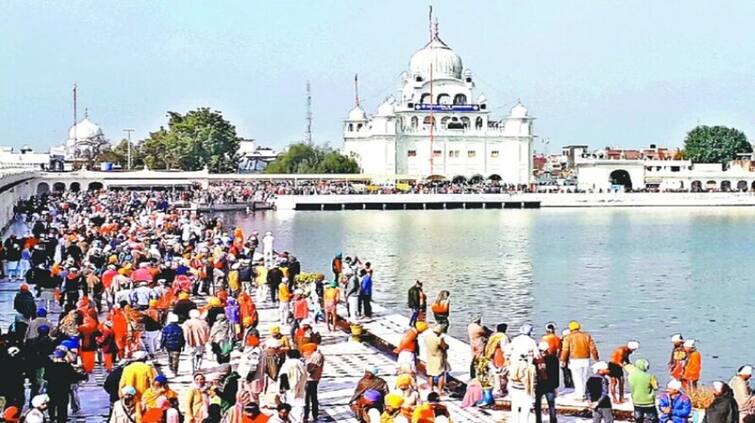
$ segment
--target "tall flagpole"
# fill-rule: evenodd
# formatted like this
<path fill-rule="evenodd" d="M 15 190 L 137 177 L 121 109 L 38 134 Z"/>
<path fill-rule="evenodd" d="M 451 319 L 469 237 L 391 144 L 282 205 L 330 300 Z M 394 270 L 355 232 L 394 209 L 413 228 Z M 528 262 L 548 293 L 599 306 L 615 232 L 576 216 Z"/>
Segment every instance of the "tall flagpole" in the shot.
<path fill-rule="evenodd" d="M 355 102 L 356 107 L 360 107 L 360 101 L 358 87 L 358 74 L 355 74 L 354 81 Z"/>
<path fill-rule="evenodd" d="M 429 79 L 430 89 L 430 158 L 430 175 L 434 175 L 434 128 L 435 124 L 434 117 L 434 110 L 433 87 L 433 67 L 431 61 L 430 68 L 430 75 Z M 430 44 L 433 40 L 432 11 L 432 4 L 429 7 L 429 28 Z"/>
<path fill-rule="evenodd" d="M 77 137 L 76 128 L 78 120 L 77 117 L 77 85 L 74 81 L 73 90 L 73 131 L 74 145 L 78 142 Z"/>

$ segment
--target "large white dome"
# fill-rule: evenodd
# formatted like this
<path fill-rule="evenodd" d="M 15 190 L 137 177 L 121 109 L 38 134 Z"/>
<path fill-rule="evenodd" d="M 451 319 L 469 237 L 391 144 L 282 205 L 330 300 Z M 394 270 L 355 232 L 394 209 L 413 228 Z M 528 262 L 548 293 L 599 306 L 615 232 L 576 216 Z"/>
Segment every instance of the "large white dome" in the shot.
<path fill-rule="evenodd" d="M 393 116 L 395 109 L 394 105 L 395 99 L 391 96 L 378 107 L 377 112 L 377 116 Z"/>
<path fill-rule="evenodd" d="M 348 120 L 353 121 L 366 121 L 367 117 L 365 112 L 360 106 L 356 106 L 349 112 L 348 119 Z"/>
<path fill-rule="evenodd" d="M 103 135 L 101 128 L 93 122 L 87 118 L 85 118 L 75 125 L 70 128 L 68 136 L 69 140 L 73 140 L 80 141 L 85 140 Z"/>
<path fill-rule="evenodd" d="M 461 79 L 462 75 L 463 66 L 461 58 L 435 34 L 430 42 L 423 48 L 415 53 L 410 60 L 410 73 L 414 76 L 419 75 L 426 80 L 430 80 L 430 72 L 431 66 L 433 79 L 447 77 Z"/>
<path fill-rule="evenodd" d="M 510 116 L 510 117 L 517 118 L 526 118 L 528 115 L 528 109 L 523 105 L 519 102 L 511 109 Z"/>

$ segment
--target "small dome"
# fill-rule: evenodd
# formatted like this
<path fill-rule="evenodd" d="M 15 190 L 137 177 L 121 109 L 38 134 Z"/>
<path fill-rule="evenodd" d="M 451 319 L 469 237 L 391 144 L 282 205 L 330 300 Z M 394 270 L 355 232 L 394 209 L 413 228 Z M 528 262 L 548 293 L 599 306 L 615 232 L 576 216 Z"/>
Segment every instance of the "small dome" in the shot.
<path fill-rule="evenodd" d="M 350 111 L 348 116 L 348 120 L 353 121 L 366 121 L 367 119 L 365 111 L 359 106 L 356 106 Z"/>
<path fill-rule="evenodd" d="M 68 136 L 69 140 L 74 140 L 79 141 L 97 137 L 99 136 L 103 136 L 103 132 L 99 126 L 87 118 L 85 118 L 78 123 L 70 128 Z"/>
<path fill-rule="evenodd" d="M 447 77 L 461 79 L 462 75 L 463 66 L 461 58 L 435 34 L 430 42 L 423 48 L 415 53 L 410 60 L 410 73 L 413 75 L 418 75 L 426 80 L 430 79 L 430 70 L 432 66 L 433 79 Z"/>
<path fill-rule="evenodd" d="M 378 107 L 377 114 L 379 116 L 393 116 L 395 109 L 394 105 L 395 99 L 391 96 L 384 102 Z"/>
<path fill-rule="evenodd" d="M 481 93 L 477 99 L 477 103 L 479 104 L 483 104 L 487 102 L 487 97 L 483 94 Z"/>
<path fill-rule="evenodd" d="M 526 118 L 528 115 L 528 109 L 520 103 L 517 103 L 511 110 L 510 116 L 514 118 Z"/>

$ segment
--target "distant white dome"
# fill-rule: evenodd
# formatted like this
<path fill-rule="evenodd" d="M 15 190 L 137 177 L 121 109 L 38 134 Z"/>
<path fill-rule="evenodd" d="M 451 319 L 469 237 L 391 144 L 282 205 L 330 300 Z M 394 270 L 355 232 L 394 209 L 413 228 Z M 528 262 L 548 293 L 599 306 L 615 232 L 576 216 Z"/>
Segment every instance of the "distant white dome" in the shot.
<path fill-rule="evenodd" d="M 85 118 L 79 122 L 75 125 L 70 128 L 68 137 L 70 141 L 80 141 L 101 136 L 103 136 L 103 132 L 99 126 L 87 118 Z"/>
<path fill-rule="evenodd" d="M 366 121 L 367 119 L 365 111 L 359 106 L 356 106 L 350 111 L 348 116 L 348 120 L 353 121 Z"/>
<path fill-rule="evenodd" d="M 511 109 L 510 116 L 514 118 L 526 118 L 528 115 L 528 109 L 520 103 L 516 103 L 518 104 L 516 105 Z"/>
<path fill-rule="evenodd" d="M 391 96 L 384 102 L 378 107 L 377 114 L 379 116 L 393 116 L 395 109 L 394 105 L 395 99 Z"/>
<path fill-rule="evenodd" d="M 419 75 L 425 80 L 430 80 L 430 70 L 432 66 L 433 79 L 447 77 L 461 79 L 462 75 L 463 66 L 461 58 L 435 34 L 430 42 L 423 48 L 415 53 L 410 60 L 410 73 L 414 76 Z"/>

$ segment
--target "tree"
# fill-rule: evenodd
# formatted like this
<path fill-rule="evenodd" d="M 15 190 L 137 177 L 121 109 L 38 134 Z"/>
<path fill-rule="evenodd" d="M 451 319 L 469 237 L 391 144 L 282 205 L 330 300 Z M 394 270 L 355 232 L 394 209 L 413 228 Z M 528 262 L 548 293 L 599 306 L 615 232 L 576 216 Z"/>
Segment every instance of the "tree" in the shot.
<path fill-rule="evenodd" d="M 702 125 L 696 127 L 688 133 L 685 142 L 685 150 L 684 154 L 686 158 L 694 162 L 701 163 L 720 163 L 725 164 L 736 158 L 738 153 L 751 153 L 753 150 L 744 133 L 734 128 L 730 128 L 723 126 L 708 126 Z"/>
<path fill-rule="evenodd" d="M 122 139 L 117 145 L 112 148 L 101 153 L 97 158 L 97 162 L 110 162 L 116 165 L 120 166 L 120 168 L 124 170 L 128 168 L 128 139 Z M 131 143 L 131 165 L 132 169 L 142 167 L 144 164 L 138 146 Z"/>
<path fill-rule="evenodd" d="M 266 166 L 265 173 L 272 174 L 278 173 L 287 174 L 298 174 L 311 173 L 318 174 L 359 173 L 359 166 L 353 158 L 345 156 L 327 146 L 316 146 L 303 143 L 297 143 L 289 146 L 288 150 Z"/>
<path fill-rule="evenodd" d="M 151 169 L 177 169 L 189 171 L 200 170 L 207 166 L 210 172 L 217 173 L 237 172 L 239 159 L 238 152 L 240 140 L 236 133 L 235 127 L 222 117 L 221 112 L 212 111 L 208 108 L 200 108 L 182 115 L 176 112 L 168 112 L 169 121 L 167 129 L 163 127 L 154 132 L 150 133 L 150 137 L 142 141 L 139 145 L 140 156 L 147 167 Z"/>

